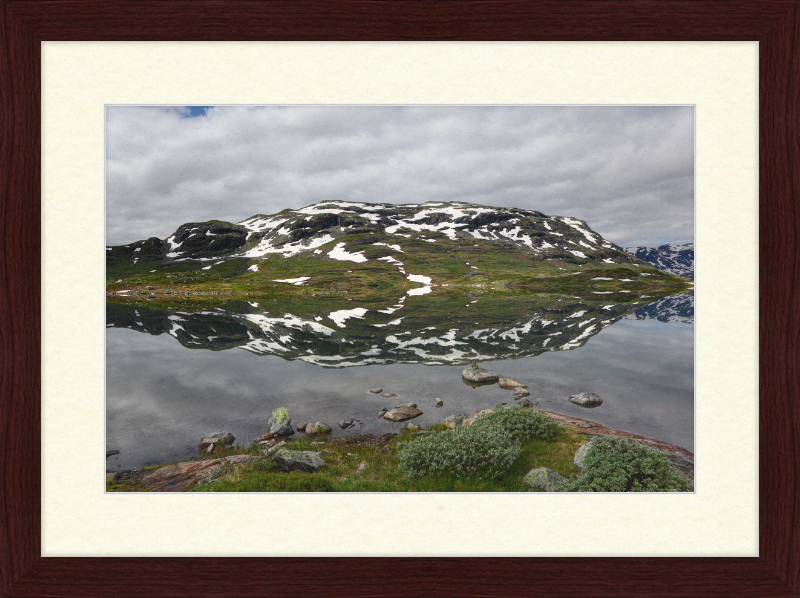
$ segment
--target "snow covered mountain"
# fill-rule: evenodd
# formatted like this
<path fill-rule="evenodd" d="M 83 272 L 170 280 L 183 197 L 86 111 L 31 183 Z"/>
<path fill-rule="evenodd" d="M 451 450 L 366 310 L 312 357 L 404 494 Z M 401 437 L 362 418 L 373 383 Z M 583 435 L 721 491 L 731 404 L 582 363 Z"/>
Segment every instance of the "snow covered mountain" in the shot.
<path fill-rule="evenodd" d="M 694 278 L 694 243 L 679 245 L 665 244 L 656 248 L 646 247 L 633 247 L 625 248 L 625 251 L 663 271 L 680 276 L 690 277 Z"/>
<path fill-rule="evenodd" d="M 124 265 L 129 271 L 119 270 L 120 274 L 131 274 L 130 267 L 137 270 L 187 262 L 219 262 L 223 260 L 246 260 L 247 268 L 257 272 L 258 264 L 268 259 L 293 257 L 301 254 L 322 259 L 360 263 L 373 259 L 363 251 L 368 247 L 382 247 L 383 257 L 375 257 L 389 263 L 402 262 L 402 254 L 426 252 L 425 243 L 432 244 L 426 249 L 442 253 L 457 248 L 491 246 L 504 252 L 513 251 L 536 267 L 549 266 L 551 270 L 565 270 L 586 265 L 623 265 L 641 267 L 645 265 L 591 229 L 584 221 L 565 216 L 546 216 L 540 212 L 511 208 L 500 208 L 460 202 L 392 205 L 380 203 L 374 204 L 337 201 L 324 201 L 296 210 L 288 209 L 274 215 L 256 215 L 237 223 L 214 221 L 184 224 L 163 241 L 155 237 L 125 245 L 106 248 L 108 269 Z"/>

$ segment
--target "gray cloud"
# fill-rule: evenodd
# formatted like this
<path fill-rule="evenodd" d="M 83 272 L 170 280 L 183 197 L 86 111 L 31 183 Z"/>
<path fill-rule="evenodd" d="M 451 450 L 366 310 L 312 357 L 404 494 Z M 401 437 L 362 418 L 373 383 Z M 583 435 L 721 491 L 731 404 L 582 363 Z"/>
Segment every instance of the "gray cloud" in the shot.
<path fill-rule="evenodd" d="M 121 244 L 153 236 L 164 238 L 185 222 L 215 219 L 237 222 L 258 213 L 268 214 L 329 199 L 397 203 L 458 200 L 503 207 L 517 207 L 583 219 L 604 237 L 623 246 L 693 242 L 694 116 L 693 107 L 566 107 L 532 106 L 486 107 L 423 106 L 410 107 L 366 106 L 211 107 L 203 116 L 187 117 L 188 110 L 174 107 L 119 107 L 107 108 L 107 243 Z"/>

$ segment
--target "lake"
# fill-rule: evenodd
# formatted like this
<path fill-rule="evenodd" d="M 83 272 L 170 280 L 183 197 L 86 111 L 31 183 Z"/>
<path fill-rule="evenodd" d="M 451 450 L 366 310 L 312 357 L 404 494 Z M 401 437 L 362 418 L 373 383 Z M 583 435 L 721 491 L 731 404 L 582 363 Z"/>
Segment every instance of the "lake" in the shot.
<path fill-rule="evenodd" d="M 668 297 L 649 304 L 647 296 L 583 297 L 461 295 L 453 293 L 388 299 L 384 297 L 343 310 L 339 304 L 294 305 L 270 298 L 234 299 L 211 307 L 174 305 L 170 309 L 120 301 L 107 303 L 106 358 L 106 447 L 121 453 L 106 460 L 109 470 L 130 469 L 195 456 L 202 436 L 222 430 L 231 432 L 240 444 L 248 444 L 268 431 L 267 420 L 276 407 L 287 407 L 294 425 L 302 421 L 329 423 L 338 435 L 392 432 L 407 424 L 376 419 L 381 408 L 414 401 L 424 414 L 411 421 L 423 427 L 455 414 L 470 414 L 501 402 L 514 403 L 514 394 L 495 385 L 473 388 L 462 382 L 461 371 L 475 359 L 484 367 L 527 385 L 538 408 L 575 416 L 694 450 L 694 334 L 692 294 Z M 568 395 L 593 391 L 605 400 L 601 406 L 590 410 L 568 402 Z M 362 423 L 342 432 L 336 422 L 348 417 Z M 368 390 L 378 387 L 397 396 L 387 398 Z M 442 398 L 444 407 L 436 408 L 435 398 Z"/>

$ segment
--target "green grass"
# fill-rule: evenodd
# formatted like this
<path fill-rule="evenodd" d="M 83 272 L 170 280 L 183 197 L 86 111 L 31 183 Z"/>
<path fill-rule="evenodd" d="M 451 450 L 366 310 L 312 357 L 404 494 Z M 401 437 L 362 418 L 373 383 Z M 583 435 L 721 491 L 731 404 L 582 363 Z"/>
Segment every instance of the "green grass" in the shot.
<path fill-rule="evenodd" d="M 378 293 L 395 293 L 419 286 L 409 282 L 396 266 L 378 259 L 387 256 L 399 257 L 408 273 L 430 275 L 435 283 L 463 289 L 476 288 L 556 291 L 578 286 L 604 291 L 670 289 L 672 294 L 688 287 L 687 280 L 664 273 L 635 258 L 625 264 L 594 262 L 583 264 L 570 256 L 554 261 L 546 259 L 547 255 L 525 251 L 513 243 L 484 242 L 466 239 L 453 240 L 435 232 L 401 239 L 381 232 L 350 233 L 321 247 L 320 254 L 311 249 L 286 258 L 274 253 L 264 259 L 222 258 L 212 261 L 192 261 L 168 263 L 145 241 L 142 247 L 139 261 L 134 266 L 131 252 L 134 245 L 113 248 L 107 255 L 107 290 L 112 292 L 127 289 L 146 292 L 146 286 L 154 286 L 153 295 L 158 298 L 168 294 L 264 294 L 292 296 L 315 294 L 341 295 L 346 292 L 350 298 L 361 298 Z M 329 259 L 326 254 L 339 242 L 345 242 L 348 252 L 362 252 L 368 261 L 360 263 Z M 308 282 L 300 286 L 274 281 L 309 276 Z M 396 252 L 377 242 L 392 244 L 400 243 L 406 253 Z M 605 252 L 585 250 L 586 255 L 601 260 Z M 611 281 L 591 281 L 598 277 L 615 279 Z M 430 244 L 423 237 L 437 240 Z M 621 282 L 629 277 L 632 282 Z"/>
<path fill-rule="evenodd" d="M 320 446 L 310 445 L 322 437 L 299 437 L 290 440 L 285 448 L 289 450 L 326 451 L 323 459 L 327 466 L 312 474 L 297 472 L 285 473 L 267 458 L 236 466 L 232 472 L 208 484 L 190 489 L 196 492 L 526 492 L 532 490 L 522 480 L 531 469 L 547 467 L 567 478 L 572 491 L 584 491 L 580 485 L 587 475 L 581 475 L 573 461 L 576 450 L 587 441 L 586 434 L 560 425 L 552 438 L 523 440 L 519 445 L 519 456 L 502 474 L 492 478 L 480 475 L 460 476 L 452 472 L 411 477 L 402 471 L 398 455 L 405 445 L 399 448 L 398 443 L 416 442 L 424 437 L 405 432 L 401 435 L 378 438 L 362 435 L 331 440 Z M 667 483 L 647 486 L 652 491 L 690 488 L 676 472 L 666 472 L 661 456 L 647 452 L 646 458 L 648 467 L 654 464 L 666 475 Z M 218 447 L 211 458 L 240 454 L 261 455 L 264 447 L 256 443 L 250 446 Z M 131 481 L 107 481 L 107 492 L 145 491 L 140 476 Z M 603 465 L 599 460 L 596 468 L 588 458 L 591 481 L 597 486 L 601 470 L 610 468 L 610 476 L 618 469 L 614 463 Z M 446 434 L 452 431 L 442 423 L 426 428 L 434 434 Z M 361 472 L 356 471 L 361 463 L 367 463 L 367 469 Z M 149 471 L 160 466 L 142 468 Z"/>
<path fill-rule="evenodd" d="M 323 450 L 329 452 L 322 458 L 328 466 L 313 474 L 285 473 L 268 461 L 259 461 L 239 467 L 236 473 L 194 490 L 205 492 L 255 492 L 322 491 L 345 492 L 493 492 L 526 491 L 530 488 L 521 481 L 524 475 L 533 468 L 547 466 L 564 476 L 578 475 L 578 471 L 572 461 L 575 451 L 586 441 L 585 435 L 567 428 L 558 428 L 555 438 L 549 441 L 531 440 L 521 443 L 521 455 L 504 474 L 494 479 L 486 479 L 479 476 L 459 477 L 450 473 L 441 475 L 410 478 L 399 470 L 397 442 L 414 442 L 417 438 L 407 432 L 378 447 L 358 444 L 359 437 L 333 440 L 322 446 L 310 446 L 311 439 L 299 438 L 287 443 L 288 450 Z M 427 428 L 441 433 L 448 428 L 440 424 Z M 369 465 L 365 471 L 359 473 L 355 470 L 363 461 Z"/>

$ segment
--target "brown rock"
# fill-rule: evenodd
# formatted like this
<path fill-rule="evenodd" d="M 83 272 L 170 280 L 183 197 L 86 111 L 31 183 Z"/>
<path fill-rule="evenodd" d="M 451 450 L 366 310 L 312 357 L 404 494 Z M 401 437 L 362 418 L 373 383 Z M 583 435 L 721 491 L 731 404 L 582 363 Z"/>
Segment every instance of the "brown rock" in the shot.
<path fill-rule="evenodd" d="M 521 388 L 528 388 L 527 386 L 520 383 L 511 379 L 500 377 L 498 381 L 500 388 L 508 390 L 512 389 Z"/>
<path fill-rule="evenodd" d="M 179 492 L 185 490 L 194 483 L 202 484 L 210 481 L 225 471 L 230 465 L 238 463 L 246 463 L 257 458 L 245 455 L 236 455 L 229 457 L 204 461 L 189 461 L 166 466 L 156 470 L 142 478 L 142 485 L 156 492 Z"/>
<path fill-rule="evenodd" d="M 415 418 L 423 414 L 422 410 L 407 406 L 403 406 L 387 411 L 383 416 L 387 421 L 396 422 L 400 422 Z"/>

